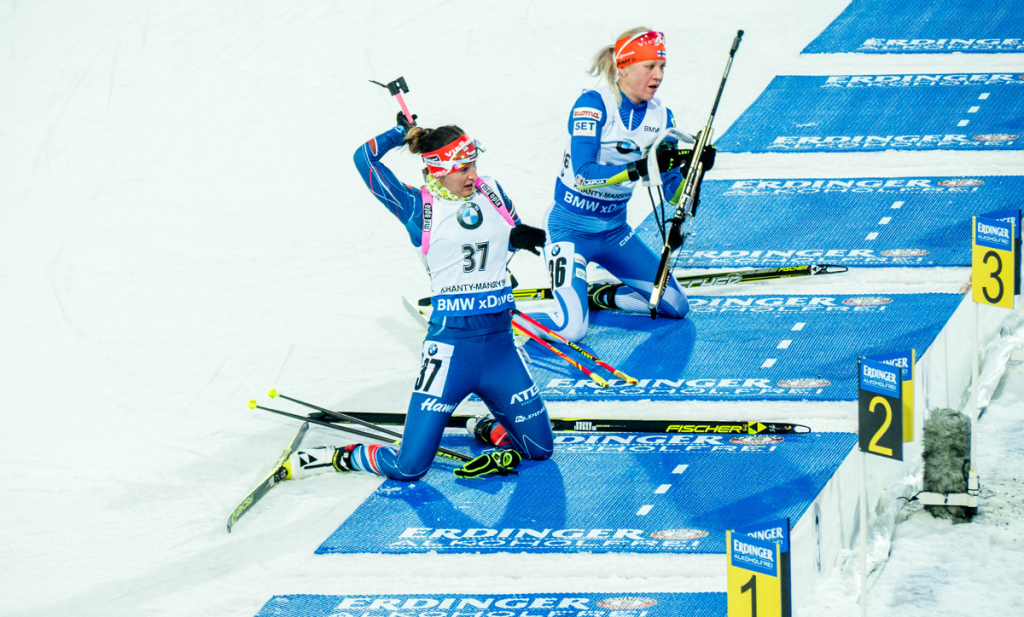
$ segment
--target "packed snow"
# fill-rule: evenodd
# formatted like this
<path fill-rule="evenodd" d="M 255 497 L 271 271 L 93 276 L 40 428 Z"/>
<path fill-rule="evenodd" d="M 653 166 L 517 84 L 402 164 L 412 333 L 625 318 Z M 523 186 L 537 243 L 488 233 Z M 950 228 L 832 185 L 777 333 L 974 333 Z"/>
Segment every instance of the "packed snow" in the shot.
<path fill-rule="evenodd" d="M 350 160 L 357 145 L 392 126 L 397 107 L 384 90 L 367 82 L 405 77 L 412 89 L 405 99 L 427 126 L 456 122 L 487 146 L 480 169 L 499 178 L 527 223 L 540 225 L 562 151 L 565 114 L 580 90 L 597 82 L 585 74 L 594 51 L 641 23 L 667 33 L 669 69 L 660 93 L 684 128 L 695 131 L 706 121 L 736 29 L 746 30 L 715 123 L 720 135 L 778 74 L 1024 71 L 1023 55 L 801 56 L 798 52 L 845 8 L 846 0 L 639 2 L 390 2 L 377 5 L 326 0 L 0 1 L 0 382 L 5 400 L 0 438 L 0 615 L 253 615 L 274 594 L 724 590 L 724 573 L 681 573 L 672 559 L 616 555 L 501 563 L 483 572 L 467 558 L 418 555 L 397 561 L 313 555 L 313 550 L 381 481 L 367 474 L 325 475 L 279 486 L 227 535 L 223 522 L 293 434 L 296 423 L 246 407 L 273 387 L 335 409 L 404 411 L 424 332 L 403 310 L 400 297 L 425 295 L 428 281 L 404 232 L 366 190 Z M 872 571 L 868 605 L 872 615 L 1005 614 L 1024 605 L 1024 414 L 1024 365 L 1008 355 L 1008 369 L 977 427 L 976 464 L 982 485 L 980 512 L 971 524 L 951 525 L 909 504 L 900 512 L 888 559 Z M 1020 174 L 1024 152 L 720 155 L 711 178 L 972 174 Z M 768 284 L 781 293 L 828 287 L 828 293 L 961 291 L 970 276 L 965 268 L 854 271 L 836 278 Z M 841 616 L 858 613 L 859 555 L 850 551 L 800 615 Z M 670 416 L 681 412 L 669 403 L 622 405 L 551 403 L 551 415 Z M 833 403 L 798 418 L 818 430 L 856 430 L 855 408 Z M 514 274 L 527 286 L 545 283 L 542 261 L 524 253 L 511 262 Z M 386 161 L 407 182 L 419 181 L 416 157 L 398 151 Z M 649 210 L 638 194 L 629 219 L 638 224 Z M 312 430 L 307 442 L 337 438 Z"/>

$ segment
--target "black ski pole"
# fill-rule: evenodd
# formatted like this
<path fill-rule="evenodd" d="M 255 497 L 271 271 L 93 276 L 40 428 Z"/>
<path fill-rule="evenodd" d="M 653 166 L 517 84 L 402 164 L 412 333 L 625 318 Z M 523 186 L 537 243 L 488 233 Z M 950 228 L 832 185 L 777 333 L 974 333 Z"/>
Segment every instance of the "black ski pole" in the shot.
<path fill-rule="evenodd" d="M 309 422 L 315 424 L 336 430 L 396 445 L 400 445 L 400 440 L 389 439 L 381 435 L 377 435 L 356 429 L 341 426 L 336 424 L 259 405 L 255 400 L 249 400 L 249 409 L 258 409 L 305 422 Z M 437 455 L 467 463 L 472 458 L 455 451 L 444 448 L 438 448 Z"/>
<path fill-rule="evenodd" d="M 403 435 L 359 418 L 342 412 L 334 411 L 279 393 L 275 389 L 271 389 L 268 393 L 268 397 L 273 398 L 278 397 L 296 403 L 323 413 L 338 420 L 361 425 L 387 435 L 393 436 L 401 439 Z"/>

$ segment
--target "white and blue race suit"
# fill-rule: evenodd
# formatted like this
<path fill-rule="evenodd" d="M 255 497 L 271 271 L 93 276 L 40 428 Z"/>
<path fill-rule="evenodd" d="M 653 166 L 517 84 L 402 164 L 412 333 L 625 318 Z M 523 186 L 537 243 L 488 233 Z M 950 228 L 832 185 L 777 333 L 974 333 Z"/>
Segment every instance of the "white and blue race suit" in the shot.
<path fill-rule="evenodd" d="M 400 182 L 380 160 L 388 151 L 402 144 L 406 129 L 398 126 L 368 141 L 355 152 L 354 161 L 359 173 L 374 196 L 403 224 L 430 275 L 434 308 L 422 350 L 422 362 L 409 403 L 401 448 L 371 445 L 356 448 L 351 459 L 358 469 L 385 475 L 395 480 L 411 481 L 422 477 L 431 466 L 449 416 L 470 393 L 477 394 L 508 433 L 512 446 L 528 459 L 542 460 L 553 453 L 553 436 L 545 406 L 512 338 L 510 309 L 514 306 L 506 265 L 510 250 L 509 235 L 513 224 L 520 224 L 513 205 L 495 180 L 481 176 L 477 190 L 468 201 L 447 200 Z"/>
<path fill-rule="evenodd" d="M 626 221 L 626 205 L 632 195 L 636 180 L 607 185 L 608 180 L 627 169 L 627 164 L 639 160 L 653 143 L 659 132 L 675 125 L 671 111 L 658 99 L 634 104 L 624 94 L 617 105 L 608 86 L 584 92 L 576 101 L 568 118 L 566 146 L 561 169 L 556 181 L 554 199 L 545 216 L 546 239 L 545 256 L 559 309 L 555 314 L 541 313 L 531 314 L 540 322 L 570 340 L 578 341 L 586 334 L 589 318 L 586 269 L 589 262 L 597 262 L 628 287 L 617 291 L 616 303 L 620 308 L 633 307 L 646 311 L 660 257 L 637 237 Z M 684 318 L 689 309 L 687 298 L 677 283 L 671 279 L 658 309 L 659 315 L 671 318 Z M 684 177 L 678 168 L 662 174 L 665 194 L 673 196 Z"/>

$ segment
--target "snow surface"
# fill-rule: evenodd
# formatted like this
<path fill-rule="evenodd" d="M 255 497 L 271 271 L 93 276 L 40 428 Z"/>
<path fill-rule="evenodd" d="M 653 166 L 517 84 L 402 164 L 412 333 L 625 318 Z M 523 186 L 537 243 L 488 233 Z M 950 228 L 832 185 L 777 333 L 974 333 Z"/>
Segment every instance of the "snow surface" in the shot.
<path fill-rule="evenodd" d="M 735 30 L 746 30 L 715 124 L 720 135 L 777 74 L 1024 71 L 1023 55 L 800 56 L 798 51 L 845 8 L 846 0 L 638 2 L 411 2 L 128 0 L 0 0 L 0 383 L 4 397 L 0 450 L 0 615 L 251 615 L 277 593 L 647 591 L 724 587 L 724 575 L 687 576 L 673 559 L 569 557 L 480 572 L 459 557 L 412 556 L 396 565 L 311 553 L 380 481 L 371 475 L 324 476 L 280 486 L 228 535 L 224 519 L 294 432 L 293 422 L 246 409 L 271 387 L 339 409 L 404 411 L 423 335 L 399 304 L 400 294 L 423 295 L 428 282 L 401 228 L 367 193 L 350 162 L 355 147 L 392 124 L 396 107 L 385 91 L 366 82 L 405 76 L 412 89 L 406 100 L 426 125 L 457 122 L 488 147 L 480 168 L 500 178 L 527 223 L 540 224 L 561 154 L 565 113 L 581 87 L 595 83 L 584 72 L 594 51 L 627 28 L 643 23 L 667 32 L 671 65 L 660 95 L 688 129 L 704 124 Z M 910 506 L 903 510 L 887 564 L 872 573 L 871 615 L 1004 614 L 1024 604 L 1024 441 L 1024 367 L 1013 363 L 980 423 L 977 443 L 983 505 L 973 524 L 952 526 Z M 715 178 L 1021 173 L 1024 152 L 885 152 L 881 153 L 721 155 Z M 958 291 L 967 283 L 966 269 L 851 272 L 833 280 L 788 282 L 771 289 L 793 292 L 828 284 L 830 293 Z M 846 554 L 804 615 L 856 615 L 858 558 Z M 685 415 L 672 404 L 574 404 L 551 404 L 552 415 Z M 848 407 L 820 406 L 801 419 L 819 430 L 854 430 L 856 418 Z M 527 286 L 545 282 L 542 262 L 524 254 L 513 262 L 514 273 Z M 415 158 L 396 153 L 387 162 L 410 183 L 419 177 Z M 648 209 L 638 197 L 629 220 L 641 221 Z M 311 440 L 335 438 L 311 430 Z"/>

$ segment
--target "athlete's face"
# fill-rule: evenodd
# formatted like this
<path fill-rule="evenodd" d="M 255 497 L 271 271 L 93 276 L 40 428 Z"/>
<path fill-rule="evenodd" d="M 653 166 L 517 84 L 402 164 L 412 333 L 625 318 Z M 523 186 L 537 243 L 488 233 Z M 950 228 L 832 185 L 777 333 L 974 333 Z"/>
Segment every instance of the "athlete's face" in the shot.
<path fill-rule="evenodd" d="M 468 197 L 472 195 L 475 189 L 475 181 L 478 177 L 474 161 L 468 165 L 445 176 L 440 179 L 442 186 L 459 197 Z"/>
<path fill-rule="evenodd" d="M 654 60 L 630 65 L 620 70 L 619 85 L 624 94 L 634 103 L 638 103 L 642 101 L 650 101 L 655 95 L 664 76 L 664 69 L 666 64 L 665 60 Z"/>

